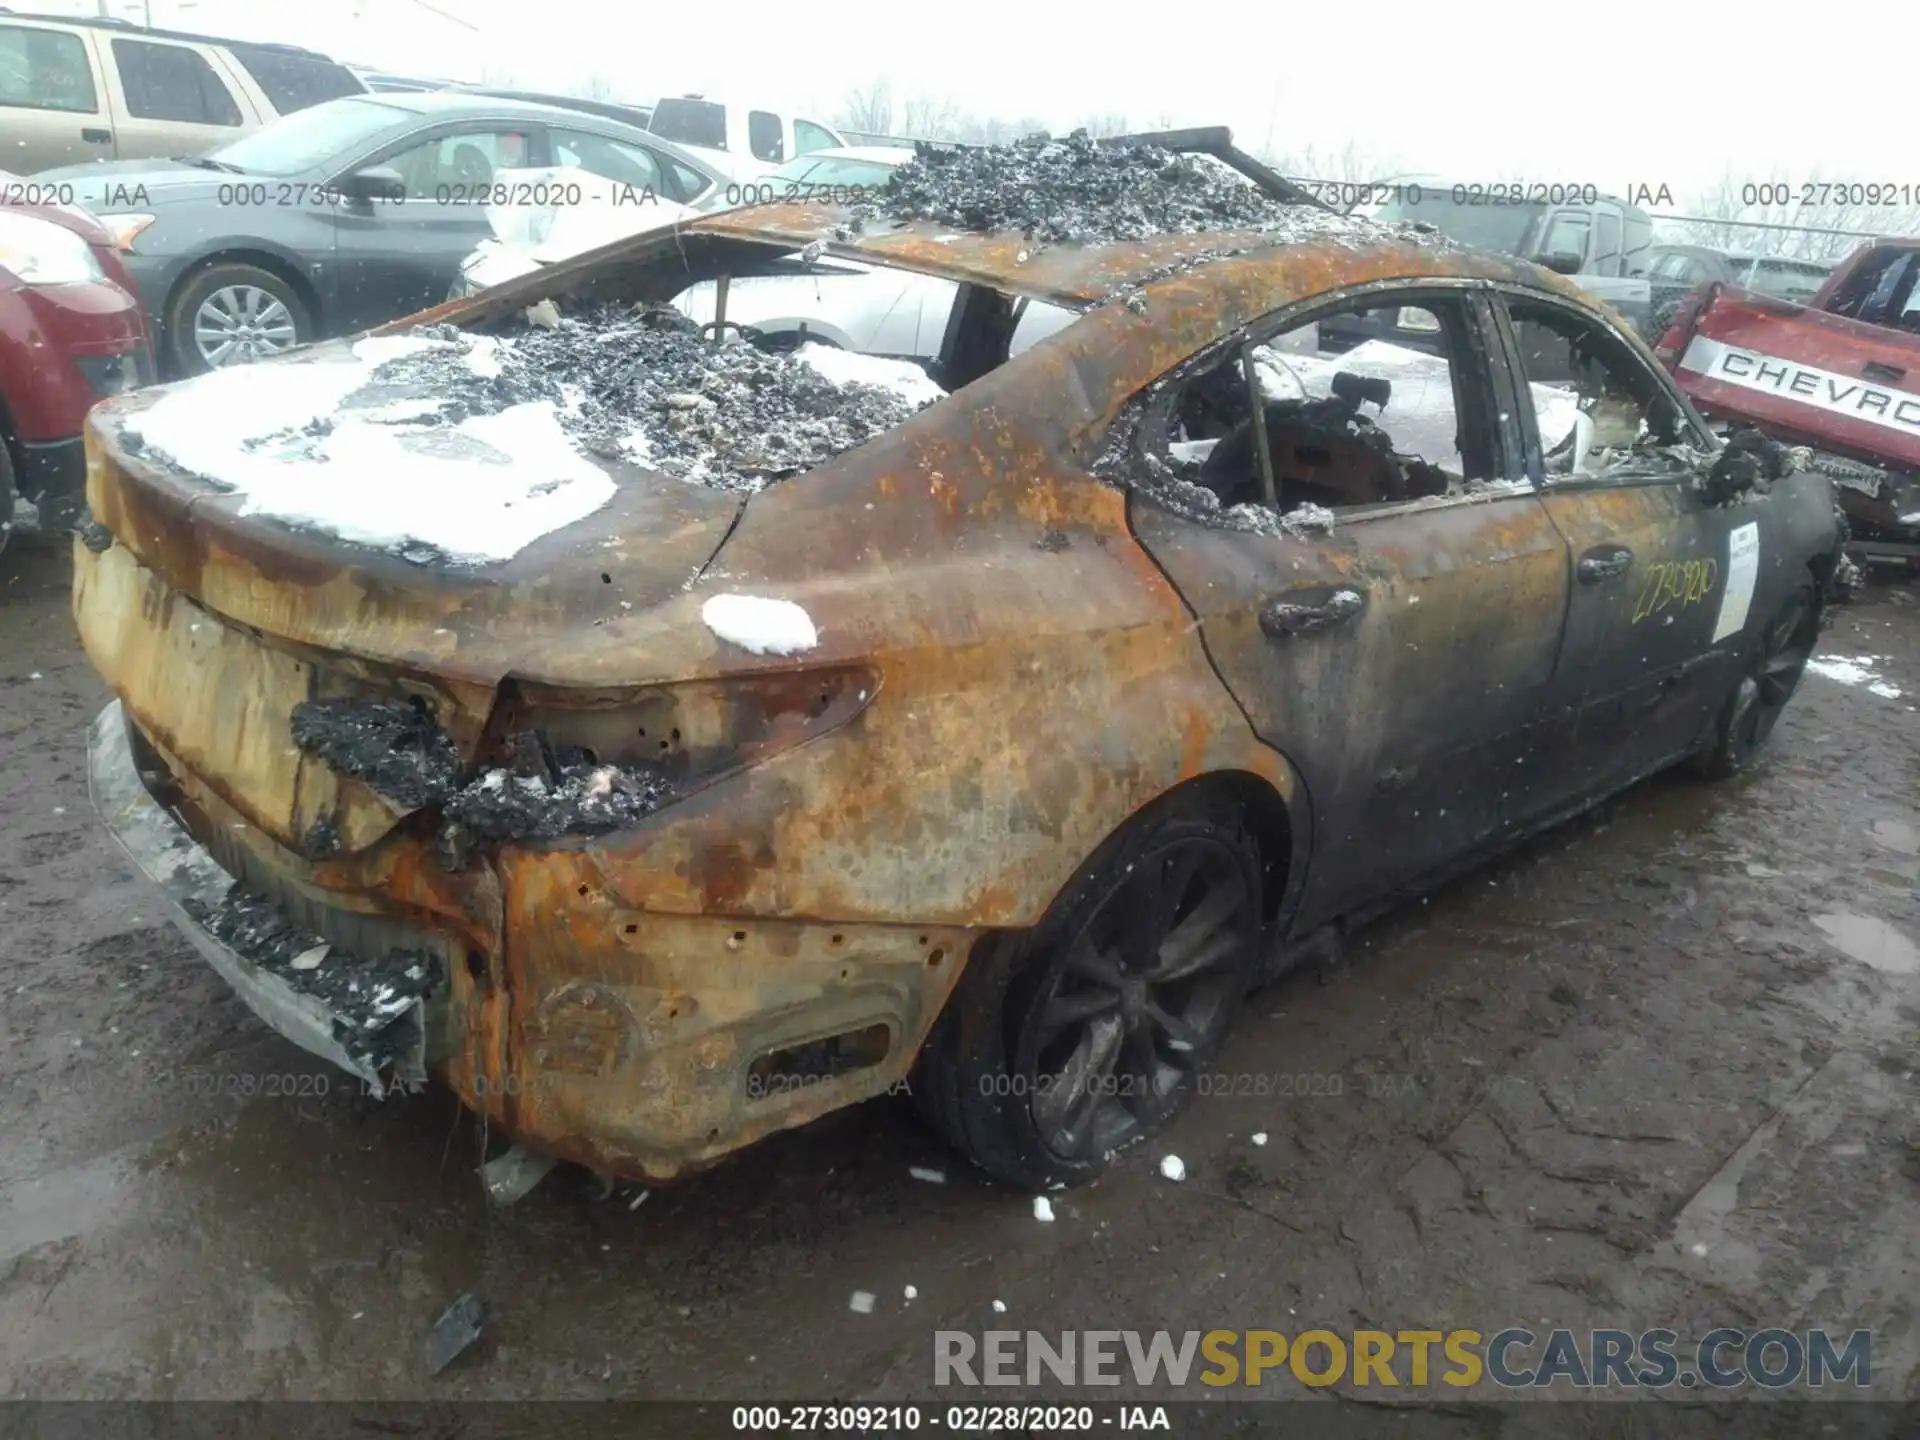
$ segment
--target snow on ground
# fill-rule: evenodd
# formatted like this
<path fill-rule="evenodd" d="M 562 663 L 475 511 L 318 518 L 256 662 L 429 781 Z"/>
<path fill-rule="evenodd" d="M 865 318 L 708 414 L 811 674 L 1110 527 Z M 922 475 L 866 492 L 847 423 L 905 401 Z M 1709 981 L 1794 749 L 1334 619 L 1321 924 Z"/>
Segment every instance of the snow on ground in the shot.
<path fill-rule="evenodd" d="M 1850 686 L 1865 686 L 1872 694 L 1889 699 L 1899 699 L 1903 693 L 1901 689 L 1880 678 L 1877 667 L 1883 657 L 1871 655 L 1848 656 L 1836 654 L 1814 655 L 1807 663 L 1807 669 L 1828 678 Z"/>
<path fill-rule="evenodd" d="M 818 632 L 804 608 L 790 601 L 729 593 L 711 597 L 702 606 L 702 620 L 717 637 L 756 654 L 792 655 L 811 649 L 818 645 Z"/>
<path fill-rule="evenodd" d="M 583 456 L 562 430 L 552 402 L 530 402 L 458 422 L 415 424 L 417 402 L 383 400 L 374 381 L 381 365 L 427 351 L 457 347 L 451 342 L 397 335 L 359 340 L 349 350 L 214 371 L 165 391 L 153 405 L 128 417 L 124 429 L 173 463 L 241 496 L 241 511 L 317 528 L 346 540 L 382 548 L 426 545 L 459 560 L 507 560 L 537 539 L 598 510 L 615 494 L 610 476 Z M 497 373 L 498 341 L 469 349 L 465 358 L 477 374 Z M 355 408 L 348 401 L 363 390 L 372 403 Z"/>

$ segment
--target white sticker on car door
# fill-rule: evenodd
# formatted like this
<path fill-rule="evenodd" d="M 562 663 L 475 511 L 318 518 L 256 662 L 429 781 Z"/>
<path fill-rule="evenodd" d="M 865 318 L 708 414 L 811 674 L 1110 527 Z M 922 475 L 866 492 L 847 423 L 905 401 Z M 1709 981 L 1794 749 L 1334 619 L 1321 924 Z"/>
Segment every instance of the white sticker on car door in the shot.
<path fill-rule="evenodd" d="M 1713 644 L 1745 628 L 1757 575 L 1760 544 L 1757 522 L 1751 522 L 1731 530 L 1728 542 L 1727 577 L 1718 618 L 1712 637 Z"/>

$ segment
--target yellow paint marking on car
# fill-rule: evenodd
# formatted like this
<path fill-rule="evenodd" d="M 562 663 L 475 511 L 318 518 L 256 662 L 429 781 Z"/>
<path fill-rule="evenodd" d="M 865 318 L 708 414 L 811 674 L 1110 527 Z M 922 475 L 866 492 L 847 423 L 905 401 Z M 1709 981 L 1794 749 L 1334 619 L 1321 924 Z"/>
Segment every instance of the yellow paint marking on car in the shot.
<path fill-rule="evenodd" d="M 1653 616 L 1699 603 L 1713 593 L 1719 577 L 1719 567 L 1715 560 L 1708 558 L 1657 562 L 1650 566 L 1637 598 L 1633 618 L 1635 624 Z"/>

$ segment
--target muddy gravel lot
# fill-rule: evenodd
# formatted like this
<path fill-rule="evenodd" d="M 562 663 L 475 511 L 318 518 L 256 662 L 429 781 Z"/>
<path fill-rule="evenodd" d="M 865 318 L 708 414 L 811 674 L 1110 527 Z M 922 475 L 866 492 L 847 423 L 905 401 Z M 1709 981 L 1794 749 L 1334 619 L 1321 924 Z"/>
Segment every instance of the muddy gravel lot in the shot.
<path fill-rule="evenodd" d="M 975 1179 L 889 1098 L 776 1139 L 677 1189 L 600 1195 L 561 1171 L 513 1209 L 489 1210 L 474 1173 L 482 1137 L 444 1092 L 378 1100 L 265 1030 L 170 927 L 94 820 L 85 789 L 84 727 L 106 698 L 71 631 L 66 555 L 26 541 L 0 556 L 0 1297 L 0 1385 L 9 1398 L 931 1397 L 934 1329 L 1500 1327 L 1872 1327 L 1875 1396 L 1920 1393 L 1920 607 L 1912 588 L 1876 589 L 1837 617 L 1822 650 L 1873 662 L 1806 679 L 1760 772 L 1724 787 L 1662 776 L 1373 927 L 1343 972 L 1292 978 L 1256 996 L 1218 1065 L 1219 1090 L 1096 1187 L 1054 1197 L 1055 1222 L 1036 1220 L 1030 1198 Z M 493 1313 L 477 1349 L 440 1377 L 427 1376 L 420 1349 L 433 1320 L 463 1292 L 486 1295 Z M 1169 1152 L 1186 1162 L 1181 1184 L 1158 1169 Z"/>

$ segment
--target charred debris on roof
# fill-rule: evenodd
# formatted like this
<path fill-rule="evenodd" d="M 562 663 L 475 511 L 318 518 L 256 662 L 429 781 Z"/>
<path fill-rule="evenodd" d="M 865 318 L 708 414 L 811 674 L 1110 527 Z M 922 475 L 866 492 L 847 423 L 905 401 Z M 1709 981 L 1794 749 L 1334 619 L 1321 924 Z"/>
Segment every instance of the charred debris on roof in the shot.
<path fill-rule="evenodd" d="M 407 810 L 439 808 L 445 824 L 439 851 L 452 869 L 460 866 L 473 840 L 536 840 L 602 833 L 635 823 L 670 799 L 675 791 L 663 771 L 650 766 L 601 764 L 593 754 L 577 747 L 553 747 L 537 732 L 516 733 L 507 744 L 512 764 L 482 768 L 469 779 L 463 776 L 456 748 L 423 705 L 403 700 L 341 698 L 301 702 L 294 710 L 290 727 L 297 747 L 340 773 L 359 779 Z"/>
<path fill-rule="evenodd" d="M 1178 152 L 1148 143 L 1098 142 L 1082 130 L 1060 139 L 1042 135 L 999 145 L 959 147 L 919 144 L 915 159 L 895 169 L 885 183 L 850 208 L 859 227 L 874 221 L 929 221 L 971 231 L 1020 233 L 1041 244 L 1104 243 L 1165 235 L 1248 230 L 1287 235 L 1364 235 L 1375 227 L 1320 208 L 1276 199 L 1209 155 Z"/>
<path fill-rule="evenodd" d="M 422 325 L 409 333 L 430 346 L 385 360 L 331 413 L 297 428 L 240 442 L 249 451 L 293 455 L 347 419 L 389 427 L 405 439 L 536 402 L 550 404 L 562 432 L 587 455 L 638 465 L 681 480 L 744 495 L 818 466 L 900 425 L 942 393 L 929 381 L 886 383 L 895 377 L 830 374 L 800 353 L 766 349 L 737 335 L 715 345 L 679 311 L 602 302 L 545 326 L 519 321 L 490 335 L 446 325 Z M 403 557 L 424 565 L 446 560 L 433 546 L 417 542 L 395 547 Z M 122 437 L 127 450 L 174 464 L 130 429 Z"/>
<path fill-rule="evenodd" d="M 562 428 L 588 453 L 640 464 L 678 479 L 738 493 L 755 493 L 770 483 L 816 467 L 907 421 L 922 405 L 883 385 L 833 379 L 795 353 L 770 351 L 735 336 L 717 345 L 703 339 L 693 322 L 671 308 L 641 310 L 603 302 L 548 326 L 527 325 L 501 337 L 491 363 L 476 366 L 469 333 L 447 325 L 423 326 L 411 333 L 452 343 L 385 363 L 366 393 L 367 401 L 420 400 L 398 424 L 454 423 L 539 399 L 555 403 Z"/>

